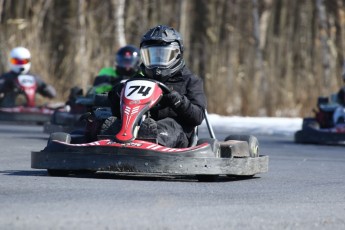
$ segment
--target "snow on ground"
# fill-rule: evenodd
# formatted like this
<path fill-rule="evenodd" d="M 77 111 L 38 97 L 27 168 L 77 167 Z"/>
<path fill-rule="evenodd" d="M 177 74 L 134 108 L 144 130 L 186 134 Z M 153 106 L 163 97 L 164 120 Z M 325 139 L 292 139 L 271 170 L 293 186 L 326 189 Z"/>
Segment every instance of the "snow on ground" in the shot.
<path fill-rule="evenodd" d="M 260 134 L 275 135 L 292 136 L 297 131 L 301 129 L 302 123 L 303 118 L 296 118 L 274 117 L 252 117 L 226 116 L 222 116 L 215 114 L 208 114 L 209 120 L 215 132 L 223 132 L 221 131 L 229 132 L 229 131 L 237 133 L 249 133 L 255 135 Z M 205 121 L 202 125 L 206 125 Z"/>

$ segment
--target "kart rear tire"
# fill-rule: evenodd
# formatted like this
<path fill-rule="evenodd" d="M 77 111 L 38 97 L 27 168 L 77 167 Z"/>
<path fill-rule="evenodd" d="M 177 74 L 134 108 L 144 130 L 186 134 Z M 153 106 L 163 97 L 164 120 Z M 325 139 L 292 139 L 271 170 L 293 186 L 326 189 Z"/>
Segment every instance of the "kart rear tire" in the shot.
<path fill-rule="evenodd" d="M 56 133 L 51 133 L 49 138 L 48 143 L 49 143 L 54 140 L 55 140 L 67 143 L 71 143 L 71 138 L 70 134 L 62 132 L 54 132 Z"/>
<path fill-rule="evenodd" d="M 65 177 L 70 175 L 71 174 L 76 175 L 92 173 L 93 173 L 97 172 L 93 170 L 68 170 L 52 169 L 47 169 L 47 171 L 50 176 L 57 177 Z"/>
<path fill-rule="evenodd" d="M 200 182 L 214 182 L 218 180 L 219 176 L 220 175 L 196 175 L 197 180 Z"/>
<path fill-rule="evenodd" d="M 295 144 L 296 143 L 303 143 L 304 139 L 304 136 L 302 130 L 297 131 L 294 135 Z"/>
<path fill-rule="evenodd" d="M 259 144 L 258 140 L 255 136 L 251 135 L 230 135 L 226 137 L 224 141 L 232 140 L 245 141 L 248 143 L 249 149 L 249 153 L 250 157 L 259 157 Z"/>
<path fill-rule="evenodd" d="M 49 169 L 48 169 L 47 170 L 49 176 L 58 177 L 65 177 L 69 175 L 70 171 L 66 170 Z"/>
<path fill-rule="evenodd" d="M 239 180 L 251 179 L 252 178 L 256 175 L 255 174 L 251 175 L 229 175 L 231 174 L 225 176 L 233 178 L 235 178 Z"/>

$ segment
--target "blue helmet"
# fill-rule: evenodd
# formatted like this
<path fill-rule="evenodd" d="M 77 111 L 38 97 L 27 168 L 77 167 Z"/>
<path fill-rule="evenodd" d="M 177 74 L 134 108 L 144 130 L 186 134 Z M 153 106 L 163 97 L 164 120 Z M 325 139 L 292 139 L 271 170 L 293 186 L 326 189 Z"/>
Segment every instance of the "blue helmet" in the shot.
<path fill-rule="evenodd" d="M 139 72 L 140 64 L 140 52 L 138 48 L 132 45 L 126 45 L 118 50 L 115 56 L 115 65 L 117 73 L 123 77 L 130 77 Z"/>

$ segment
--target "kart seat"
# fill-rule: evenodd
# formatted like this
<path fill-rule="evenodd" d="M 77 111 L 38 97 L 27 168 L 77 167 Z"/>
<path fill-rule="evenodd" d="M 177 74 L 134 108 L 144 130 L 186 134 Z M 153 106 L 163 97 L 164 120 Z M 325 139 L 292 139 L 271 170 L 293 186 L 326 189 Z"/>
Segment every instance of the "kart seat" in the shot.
<path fill-rule="evenodd" d="M 316 111 L 316 119 L 319 124 L 320 124 L 320 128 L 329 128 L 334 126 L 333 121 L 333 114 L 335 110 L 335 109 L 332 108 L 320 107 L 318 111 Z"/>
<path fill-rule="evenodd" d="M 317 103 L 318 108 L 320 105 L 328 104 L 329 102 L 329 98 L 327 97 L 320 96 L 319 98 L 318 96 Z"/>
<path fill-rule="evenodd" d="M 329 128 L 334 126 L 333 121 L 333 116 L 334 112 L 338 106 L 338 104 L 336 103 L 334 103 L 334 99 L 326 97 L 319 97 L 317 102 L 318 110 L 315 111 L 316 117 L 315 117 L 320 126 L 320 128 Z"/>

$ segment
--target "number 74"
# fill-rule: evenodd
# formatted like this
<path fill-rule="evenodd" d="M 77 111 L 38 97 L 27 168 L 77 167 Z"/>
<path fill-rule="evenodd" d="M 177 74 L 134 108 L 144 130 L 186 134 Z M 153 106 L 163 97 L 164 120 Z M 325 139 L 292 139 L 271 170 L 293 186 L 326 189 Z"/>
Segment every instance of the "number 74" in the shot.
<path fill-rule="evenodd" d="M 142 96 L 145 96 L 150 92 L 151 88 L 152 87 L 146 86 L 130 86 L 129 89 L 133 89 L 128 93 L 127 97 L 131 95 L 137 91 L 138 94 L 142 94 Z"/>

